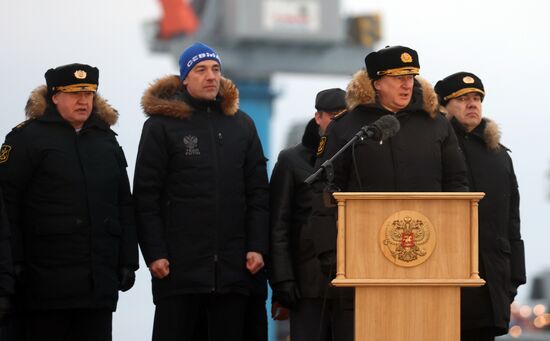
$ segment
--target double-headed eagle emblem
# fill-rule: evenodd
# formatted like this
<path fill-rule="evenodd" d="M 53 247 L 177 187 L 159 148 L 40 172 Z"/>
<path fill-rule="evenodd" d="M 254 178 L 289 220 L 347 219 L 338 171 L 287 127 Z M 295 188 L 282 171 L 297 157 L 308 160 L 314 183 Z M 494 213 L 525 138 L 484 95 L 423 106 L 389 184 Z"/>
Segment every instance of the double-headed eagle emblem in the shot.
<path fill-rule="evenodd" d="M 391 251 L 392 255 L 402 261 L 409 262 L 416 260 L 419 257 L 426 255 L 426 251 L 421 246 L 429 240 L 429 232 L 424 227 L 423 221 L 419 219 L 413 219 L 410 217 L 405 217 L 404 219 L 393 221 L 391 227 L 386 230 L 386 238 L 384 241 L 385 246 L 389 244 L 394 246 L 394 251 Z"/>
<path fill-rule="evenodd" d="M 418 265 L 424 262 L 429 256 L 435 246 L 435 240 L 432 235 L 435 233 L 431 224 L 427 218 L 418 212 L 410 211 L 401 211 L 397 216 L 393 215 L 386 220 L 380 232 L 381 242 L 382 249 L 386 257 L 396 264 L 409 267 Z"/>

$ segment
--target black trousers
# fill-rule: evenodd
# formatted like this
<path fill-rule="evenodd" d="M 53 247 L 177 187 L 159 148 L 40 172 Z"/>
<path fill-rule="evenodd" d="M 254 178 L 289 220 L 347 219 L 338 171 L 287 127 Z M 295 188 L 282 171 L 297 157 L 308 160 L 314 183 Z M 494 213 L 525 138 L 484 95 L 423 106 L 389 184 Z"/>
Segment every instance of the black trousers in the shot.
<path fill-rule="evenodd" d="M 186 294 L 161 300 L 156 304 L 152 341 L 192 341 L 197 339 L 197 328 L 204 328 L 205 324 L 201 317 L 201 310 L 206 312 L 206 323 L 209 341 L 243 341 L 245 308 L 247 296 L 236 294 Z"/>
<path fill-rule="evenodd" d="M 267 324 L 267 314 L 265 300 L 262 296 L 254 295 L 247 298 L 245 315 L 244 336 L 243 341 L 268 341 Z"/>
<path fill-rule="evenodd" d="M 112 341 L 112 311 L 108 310 L 90 309 L 68 309 L 66 310 L 48 310 L 36 312 L 25 313 L 24 317 L 28 341 Z"/>
<path fill-rule="evenodd" d="M 323 298 L 304 298 L 299 301 L 297 309 L 290 311 L 290 339 L 293 341 L 354 341 L 354 313 L 353 304 L 342 298 L 328 298 L 324 301 Z"/>
<path fill-rule="evenodd" d="M 466 330 L 462 330 L 461 333 L 461 341 L 494 341 L 495 339 L 495 330 L 492 328 L 478 328 L 476 329 Z"/>

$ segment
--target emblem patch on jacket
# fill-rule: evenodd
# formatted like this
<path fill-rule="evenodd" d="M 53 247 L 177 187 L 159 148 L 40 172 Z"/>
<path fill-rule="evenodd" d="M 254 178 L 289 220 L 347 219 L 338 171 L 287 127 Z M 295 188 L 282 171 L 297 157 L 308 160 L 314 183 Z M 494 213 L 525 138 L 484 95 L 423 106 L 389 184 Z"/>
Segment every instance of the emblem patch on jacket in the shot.
<path fill-rule="evenodd" d="M 318 157 L 322 156 L 323 152 L 324 154 L 325 145 L 326 147 L 327 138 L 328 137 L 325 136 L 321 137 L 317 150 L 316 155 Z"/>
<path fill-rule="evenodd" d="M 185 155 L 188 156 L 196 156 L 200 155 L 200 151 L 198 147 L 198 139 L 196 136 L 188 135 L 183 138 L 183 141 L 186 148 Z"/>
<path fill-rule="evenodd" d="M 11 150 L 11 146 L 4 144 L 3 144 L 0 150 L 0 163 L 3 163 L 7 161 L 9 157 L 9 154 Z"/>

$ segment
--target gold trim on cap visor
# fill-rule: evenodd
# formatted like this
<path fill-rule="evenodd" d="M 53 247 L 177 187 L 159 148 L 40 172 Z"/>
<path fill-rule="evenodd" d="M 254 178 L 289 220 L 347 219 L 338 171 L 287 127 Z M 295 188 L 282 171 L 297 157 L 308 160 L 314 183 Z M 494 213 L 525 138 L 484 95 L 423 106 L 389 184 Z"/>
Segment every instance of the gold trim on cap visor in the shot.
<path fill-rule="evenodd" d="M 418 75 L 420 69 L 417 67 L 400 67 L 402 68 L 397 68 L 380 71 L 376 72 L 378 76 L 385 76 L 383 75 L 391 76 L 395 76 L 408 75 L 412 74 L 414 75 Z"/>
<path fill-rule="evenodd" d="M 484 96 L 485 95 L 484 91 L 481 90 L 477 88 L 470 87 L 468 88 L 464 88 L 454 92 L 449 95 L 444 97 L 445 102 L 446 101 L 450 99 L 456 98 L 468 93 L 475 92 L 477 92 L 483 95 Z"/>
<path fill-rule="evenodd" d="M 97 84 L 83 83 L 79 83 L 81 84 L 74 84 L 63 86 L 53 87 L 53 90 L 57 91 L 66 92 L 78 92 L 91 91 L 96 92 L 98 87 Z"/>

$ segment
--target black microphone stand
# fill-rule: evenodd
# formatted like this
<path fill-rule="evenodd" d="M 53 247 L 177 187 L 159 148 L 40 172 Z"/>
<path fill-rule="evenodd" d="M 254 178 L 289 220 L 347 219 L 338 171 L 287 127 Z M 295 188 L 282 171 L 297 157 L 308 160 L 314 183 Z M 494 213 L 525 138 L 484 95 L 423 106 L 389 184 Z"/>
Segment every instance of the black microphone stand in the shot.
<path fill-rule="evenodd" d="M 304 183 L 310 185 L 316 181 L 323 173 L 325 174 L 326 184 L 324 191 L 324 200 L 327 207 L 335 206 L 334 200 L 332 197 L 332 193 L 340 191 L 340 190 L 334 183 L 334 170 L 333 161 L 358 140 L 362 141 L 367 137 L 371 137 L 375 135 L 375 133 L 369 126 L 365 126 L 349 141 L 329 159 L 323 162 L 319 168 L 312 174 L 304 180 Z"/>

